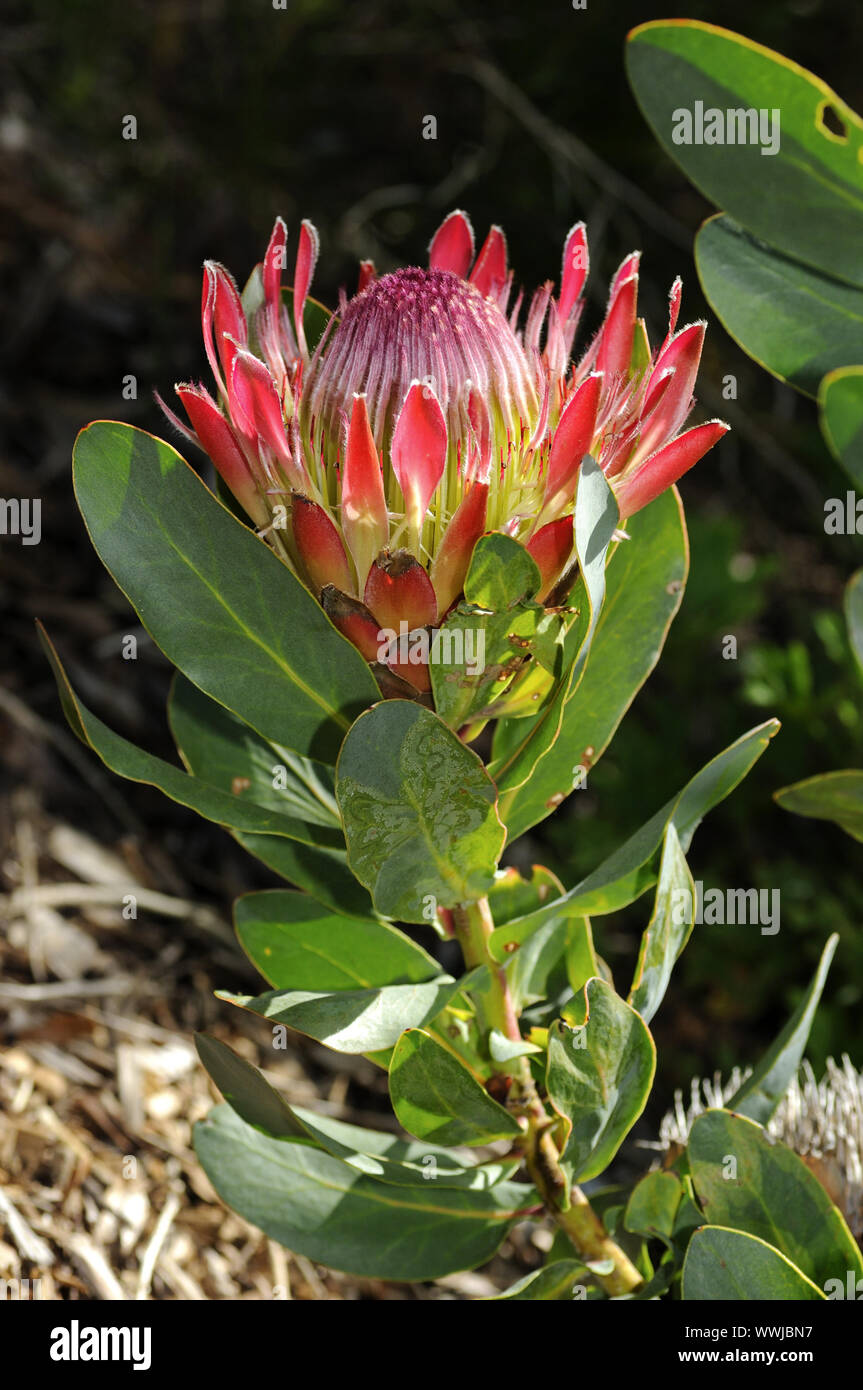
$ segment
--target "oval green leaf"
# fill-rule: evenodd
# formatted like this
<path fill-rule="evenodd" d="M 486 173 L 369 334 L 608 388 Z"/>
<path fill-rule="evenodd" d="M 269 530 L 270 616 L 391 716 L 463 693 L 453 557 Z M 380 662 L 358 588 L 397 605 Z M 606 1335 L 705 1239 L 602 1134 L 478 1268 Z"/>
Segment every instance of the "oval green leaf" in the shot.
<path fill-rule="evenodd" d="M 361 715 L 347 735 L 337 764 L 336 795 L 344 823 L 349 866 L 370 892 L 380 914 L 415 924 L 428 920 L 430 904 L 446 908 L 483 897 L 493 881 L 494 869 L 503 847 L 504 831 L 497 816 L 495 788 L 477 755 L 463 745 L 438 717 L 413 702 L 389 699 Z"/>
<path fill-rule="evenodd" d="M 374 989 L 325 991 L 291 990 L 273 990 L 256 997 L 218 991 L 217 996 L 268 1019 L 311 1036 L 336 1051 L 347 1053 L 371 1053 L 393 1047 L 404 1029 L 420 1026 L 435 1017 L 471 977 L 467 975 L 459 982 L 442 975 L 426 983 L 386 986 Z"/>
<path fill-rule="evenodd" d="M 644 1109 L 655 1071 L 656 1055 L 654 1043 L 642 1017 L 618 996 L 604 980 L 597 978 L 587 981 L 582 1000 L 575 1001 L 583 1015 L 586 1009 L 585 1022 L 574 1028 L 559 1020 L 549 1031 L 547 1094 L 556 1111 L 567 1121 L 569 1132 L 560 1162 L 572 1181 L 594 1178 L 608 1166 L 626 1136 Z"/>

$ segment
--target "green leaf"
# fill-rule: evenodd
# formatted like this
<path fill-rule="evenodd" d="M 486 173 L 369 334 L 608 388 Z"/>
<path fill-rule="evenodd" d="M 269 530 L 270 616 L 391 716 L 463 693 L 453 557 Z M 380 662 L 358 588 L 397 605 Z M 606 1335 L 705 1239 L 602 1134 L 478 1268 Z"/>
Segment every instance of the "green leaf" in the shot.
<path fill-rule="evenodd" d="M 262 357 L 255 335 L 254 317 L 266 301 L 262 275 L 262 267 L 259 263 L 252 272 L 242 292 L 241 302 L 250 326 L 250 348 Z M 315 299 L 307 295 L 303 310 L 303 326 L 309 351 L 313 354 L 331 318 L 338 322 L 338 316 Z M 294 288 L 282 286 L 281 297 L 290 320 L 294 324 Z"/>
<path fill-rule="evenodd" d="M 305 755 L 332 763 L 352 719 L 380 694 L 360 653 L 334 629 L 313 597 L 268 547 L 229 513 L 171 446 L 136 428 L 102 420 L 79 433 L 73 458 L 76 496 L 94 547 L 159 647 L 190 680 L 261 734 Z"/>
<path fill-rule="evenodd" d="M 228 1103 L 246 1123 L 276 1138 L 303 1136 L 305 1132 L 291 1108 L 256 1068 L 215 1037 L 201 1033 L 195 1033 L 195 1043 L 202 1064 Z"/>
<path fill-rule="evenodd" d="M 631 539 L 615 546 L 608 563 L 606 600 L 600 612 L 583 676 L 568 698 L 553 755 L 540 761 L 529 780 L 508 799 L 506 821 L 511 841 L 550 814 L 575 787 L 585 788 L 590 772 L 608 746 L 626 712 L 657 663 L 672 622 L 681 603 L 688 570 L 688 545 L 681 501 L 674 488 L 628 520 L 626 528 Z M 524 737 L 517 719 L 498 723 L 494 745 L 495 760 L 501 759 L 513 739 Z"/>
<path fill-rule="evenodd" d="M 782 1143 L 773 1142 L 759 1123 L 721 1109 L 706 1111 L 694 1121 L 686 1148 L 697 1199 L 709 1223 L 758 1236 L 783 1254 L 822 1290 L 830 1277 L 845 1279 L 846 1271 L 853 1271 L 855 1280 L 863 1275 L 863 1256 L 838 1209 L 831 1202 L 823 1186 L 801 1158 Z"/>
<path fill-rule="evenodd" d="M 727 1103 L 730 1108 L 761 1124 L 766 1124 L 779 1104 L 798 1068 L 804 1052 L 814 1017 L 839 938 L 837 934 L 833 934 L 826 943 L 818 967 L 806 992 L 785 1026 L 752 1073 Z"/>
<path fill-rule="evenodd" d="M 468 603 L 495 612 L 510 608 L 520 601 L 532 598 L 540 587 L 540 571 L 524 546 L 510 537 L 497 532 L 480 536 L 475 546 L 464 587 L 464 596 Z"/>
<path fill-rule="evenodd" d="M 595 977 L 585 985 L 582 1007 L 587 1010 L 586 1021 L 575 1029 L 558 1020 L 549 1031 L 547 1091 L 554 1108 L 568 1123 L 569 1131 L 561 1162 L 572 1182 L 594 1178 L 606 1168 L 644 1108 L 653 1079 L 656 1056 L 652 1038 L 640 1015 L 620 998 L 605 981 Z"/>
<path fill-rule="evenodd" d="M 605 595 L 605 571 L 608 548 L 619 519 L 616 501 L 601 469 L 589 456 L 583 462 L 579 472 L 574 519 L 574 542 L 585 599 L 590 615 L 587 625 L 577 624 L 575 630 L 580 637 L 580 644 L 551 701 L 532 720 L 517 720 L 519 728 L 504 751 L 496 752 L 489 771 L 500 792 L 500 815 L 509 828 L 508 816 L 514 792 L 535 775 L 536 767 L 555 745 L 567 701 L 583 676 Z M 508 831 L 510 840 L 515 837 Z"/>
<path fill-rule="evenodd" d="M 336 794 L 344 822 L 349 864 L 358 879 L 369 889 L 380 914 L 416 924 L 426 920 L 430 902 L 446 908 L 482 897 L 492 883 L 495 866 L 503 846 L 504 832 L 496 813 L 495 789 L 481 762 L 434 714 L 411 701 L 389 700 L 370 709 L 356 721 L 345 740 L 337 765 Z"/>
<path fill-rule="evenodd" d="M 477 1190 L 487 1190 L 504 1179 L 509 1179 L 521 1164 L 521 1156 L 483 1163 L 467 1162 L 451 1150 L 425 1142 L 403 1140 L 391 1134 L 366 1129 L 294 1106 L 293 1113 L 307 1132 L 326 1151 L 367 1175 L 397 1186 L 420 1186 L 430 1191 L 429 1185 Z"/>
<path fill-rule="evenodd" d="M 348 868 L 346 851 L 342 848 L 330 849 L 309 846 L 276 836 L 233 832 L 235 838 L 244 848 L 274 872 L 338 912 L 351 916 L 368 917 L 374 910 L 370 897 Z"/>
<path fill-rule="evenodd" d="M 557 1260 L 524 1276 L 503 1292 L 479 1301 L 559 1301 L 572 1299 L 574 1286 L 591 1280 L 590 1270 L 578 1260 Z"/>
<path fill-rule="evenodd" d="M 682 952 L 692 932 L 694 921 L 695 887 L 672 820 L 666 831 L 653 914 L 643 935 L 628 1001 L 641 1015 L 647 1025 L 652 1020 L 665 994 L 674 964 Z"/>
<path fill-rule="evenodd" d="M 534 1043 L 525 1040 L 519 1041 L 514 1040 L 497 1030 L 492 1029 L 489 1034 L 489 1055 L 494 1062 L 505 1063 L 522 1056 L 541 1054 L 543 1049 Z"/>
<path fill-rule="evenodd" d="M 442 1187 L 429 1181 L 426 1188 L 382 1183 L 357 1171 L 350 1165 L 304 1142 L 269 1138 L 243 1122 L 228 1105 L 214 1109 L 206 1121 L 195 1126 L 194 1139 L 198 1159 L 222 1199 L 240 1215 L 297 1254 L 358 1276 L 396 1280 L 431 1280 L 490 1260 L 513 1223 L 523 1218 L 536 1202 L 536 1194 L 526 1185 L 501 1182 L 485 1192 Z"/>
<path fill-rule="evenodd" d="M 309 824 L 338 828 L 338 834 L 332 836 L 332 847 L 308 846 L 260 835 L 233 833 L 240 844 L 274 871 L 338 911 L 351 916 L 367 916 L 372 910 L 371 899 L 347 868 L 347 856 L 335 799 L 332 769 L 263 738 L 177 673 L 168 704 L 169 723 L 182 760 L 193 774 L 226 790 L 238 789 L 240 799 L 298 815 Z"/>
<path fill-rule="evenodd" d="M 691 20 L 671 22 L 661 20 L 640 26 L 630 34 L 626 56 L 628 75 L 638 101 L 658 140 L 701 192 L 766 243 L 830 274 L 863 286 L 860 239 L 863 222 L 863 121 L 822 80 L 775 52 L 727 30 Z M 745 110 L 772 112 L 773 124 L 755 132 L 728 127 L 726 112 L 745 114 Z M 723 143 L 709 143 L 696 137 L 718 134 L 720 123 L 710 121 L 706 113 L 717 109 L 722 113 Z M 828 106 L 845 133 L 835 134 L 823 121 Z M 694 121 L 687 133 L 684 112 L 693 115 L 702 110 L 707 131 Z M 762 145 L 772 148 L 771 129 L 779 149 L 764 154 Z M 688 133 L 691 141 L 674 143 Z"/>
<path fill-rule="evenodd" d="M 190 772 L 215 786 L 259 805 L 295 816 L 308 823 L 341 828 L 334 796 L 332 770 L 261 737 L 229 711 L 209 698 L 178 672 L 173 682 L 168 707 L 169 724 L 180 756 Z"/>
<path fill-rule="evenodd" d="M 141 749 L 113 731 L 83 705 L 73 690 L 50 640 L 40 627 L 40 640 L 52 667 L 65 715 L 73 731 L 81 741 L 95 752 L 109 769 L 127 779 L 155 786 L 171 799 L 194 810 L 203 817 L 220 825 L 269 837 L 283 836 L 309 844 L 318 844 L 324 847 L 338 846 L 342 838 L 339 829 L 307 824 L 279 810 L 273 810 L 224 791 Z"/>
<path fill-rule="evenodd" d="M 529 878 L 524 878 L 516 867 L 510 866 L 497 870 L 488 894 L 489 905 L 494 923 L 501 926 L 564 894 L 564 888 L 557 876 L 543 866 L 532 864 Z"/>
<path fill-rule="evenodd" d="M 683 1196 L 683 1185 L 675 1174 L 666 1170 L 657 1170 L 648 1173 L 636 1184 L 628 1200 L 623 1220 L 624 1228 L 631 1233 L 660 1238 L 670 1246 L 675 1224 L 675 1218 Z"/>
<path fill-rule="evenodd" d="M 859 569 L 849 580 L 845 590 L 844 607 L 850 644 L 861 673 L 863 675 L 863 569 Z"/>
<path fill-rule="evenodd" d="M 196 1044 L 203 1065 L 230 1105 L 245 1122 L 275 1138 L 304 1137 L 316 1142 L 327 1152 L 346 1161 L 357 1170 L 395 1185 L 422 1186 L 433 1180 L 437 1186 L 454 1186 L 484 1191 L 513 1173 L 521 1164 L 520 1156 L 500 1162 L 467 1165 L 445 1148 L 400 1140 L 394 1135 L 366 1129 L 287 1104 L 256 1068 L 213 1037 L 196 1033 Z"/>
<path fill-rule="evenodd" d="M 836 369 L 825 376 L 821 382 L 818 393 L 818 399 L 822 432 L 834 456 L 839 460 L 858 487 L 863 487 L 863 365 Z"/>
<path fill-rule="evenodd" d="M 389 1081 L 390 1098 L 398 1121 L 407 1132 L 422 1140 L 427 1139 L 444 1146 L 473 1146 L 520 1137 L 521 1130 L 517 1120 L 491 1097 L 461 1062 L 433 1036 L 419 1029 L 407 1029 L 396 1045 L 390 1066 Z"/>
<path fill-rule="evenodd" d="M 489 943 L 495 956 L 510 942 L 522 942 L 553 916 L 601 915 L 615 911 L 636 900 L 656 882 L 658 870 L 658 851 L 670 822 L 674 823 L 683 851 L 687 850 L 700 821 L 738 785 L 761 755 L 780 726 L 777 720 L 770 720 L 745 734 L 705 766 L 688 784 L 600 866 L 562 897 L 547 904 L 493 932 Z"/>
<path fill-rule="evenodd" d="M 553 675 L 559 675 L 563 659 L 563 619 L 559 613 L 547 612 L 541 605 L 520 603 L 501 612 L 488 612 L 462 602 L 447 618 L 434 637 L 429 668 L 436 712 L 454 730 L 470 722 L 494 716 L 499 701 L 506 701 L 513 683 L 530 656 L 535 674 L 537 666 L 549 668 L 543 679 L 551 688 Z"/>
<path fill-rule="evenodd" d="M 776 791 L 773 797 L 784 810 L 806 817 L 834 822 L 854 840 L 863 841 L 863 770 L 847 769 L 817 775 Z"/>
<path fill-rule="evenodd" d="M 259 1015 L 313 1037 L 336 1051 L 348 1053 L 377 1052 L 394 1046 L 404 1029 L 420 1026 L 436 1016 L 472 976 L 464 976 L 460 982 L 443 975 L 426 983 L 386 986 L 374 989 L 325 991 L 291 990 L 273 990 L 256 997 L 218 991 L 217 996 Z"/>
<path fill-rule="evenodd" d="M 562 989 L 568 989 L 568 978 L 565 961 L 568 923 L 564 917 L 554 917 L 547 921 L 513 954 L 504 958 L 514 1008 L 519 1011 L 531 1004 L 559 997 Z"/>
<path fill-rule="evenodd" d="M 271 890 L 244 895 L 235 904 L 236 932 L 246 954 L 272 987 L 277 989 L 336 991 L 429 981 L 440 973 L 436 961 L 398 929 L 372 920 L 344 917 L 330 912 L 306 894 L 283 890 Z"/>
<path fill-rule="evenodd" d="M 717 1226 L 704 1226 L 695 1232 L 689 1244 L 683 1267 L 682 1298 L 687 1301 L 811 1301 L 825 1298 L 824 1294 L 782 1254 L 770 1245 L 751 1235 Z"/>
<path fill-rule="evenodd" d="M 863 311 L 863 291 L 779 254 L 753 240 L 743 229 L 724 215 L 710 218 L 698 232 L 695 244 L 696 263 L 704 294 L 732 338 L 761 366 L 806 394 L 816 397 L 821 379 L 832 370 L 859 362 Z"/>

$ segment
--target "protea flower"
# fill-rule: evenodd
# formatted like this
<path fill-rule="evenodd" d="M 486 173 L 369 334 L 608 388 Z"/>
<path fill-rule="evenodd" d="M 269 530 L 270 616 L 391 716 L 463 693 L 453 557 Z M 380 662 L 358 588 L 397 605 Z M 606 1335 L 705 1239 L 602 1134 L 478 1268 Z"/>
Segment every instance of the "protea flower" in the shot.
<path fill-rule="evenodd" d="M 313 351 L 307 341 L 305 315 L 320 239 L 311 223 L 303 221 L 295 263 L 291 313 L 282 298 L 287 228 L 277 219 L 264 260 L 255 270 L 242 297 L 227 269 L 209 261 L 205 266 L 202 313 L 205 346 L 217 387 L 218 401 L 201 385 L 177 385 L 194 433 L 168 411 L 173 422 L 209 454 L 223 480 L 258 528 L 319 598 L 331 618 L 371 662 L 381 658 L 380 631 L 437 626 L 460 596 L 474 545 L 485 530 L 501 530 L 524 544 L 540 570 L 539 602 L 556 593 L 573 564 L 573 508 L 579 469 L 586 454 L 598 461 L 614 491 L 624 520 L 676 482 L 728 429 L 715 420 L 680 433 L 690 409 L 706 324 L 700 321 L 676 331 L 682 283 L 671 287 L 668 333 L 654 352 L 637 309 L 639 252 L 627 257 L 613 279 L 604 324 L 576 364 L 571 359 L 589 261 L 584 223 L 574 226 L 565 240 L 559 295 L 550 281 L 535 292 L 520 327 L 521 293 L 510 310 L 513 283 L 503 232 L 493 226 L 477 257 L 468 216 L 458 210 L 447 217 L 431 241 L 428 269 L 411 267 L 378 277 L 371 262 L 361 263 L 357 294 L 342 302 Z M 420 689 L 428 689 L 428 671 L 400 668 L 394 659 L 388 665 Z"/>
<path fill-rule="evenodd" d="M 825 1188 L 834 1204 L 842 1211 L 858 1242 L 863 1242 L 863 1074 L 853 1066 L 848 1056 L 843 1054 L 841 1067 L 828 1057 L 825 1075 L 819 1083 L 810 1064 L 804 1060 L 799 1077 L 795 1077 L 767 1125 L 768 1133 L 801 1156 Z M 693 1121 L 708 1108 L 723 1108 L 752 1071 L 735 1068 L 724 1085 L 718 1073 L 713 1079 L 692 1079 L 689 1105 L 684 1107 L 682 1091 L 675 1091 L 674 1106 L 660 1122 L 659 1142 L 642 1145 L 665 1151 L 686 1144 Z"/>

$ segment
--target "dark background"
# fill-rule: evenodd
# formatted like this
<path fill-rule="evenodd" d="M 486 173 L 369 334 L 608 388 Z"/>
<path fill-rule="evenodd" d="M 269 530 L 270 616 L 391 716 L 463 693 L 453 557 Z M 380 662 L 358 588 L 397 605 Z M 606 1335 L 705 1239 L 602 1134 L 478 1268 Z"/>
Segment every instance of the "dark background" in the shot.
<path fill-rule="evenodd" d="M 592 266 L 582 343 L 599 321 L 610 276 L 626 252 L 642 247 L 642 308 L 654 337 L 664 332 L 667 291 L 676 273 L 684 277 L 684 322 L 706 313 L 692 262 L 692 236 L 709 208 L 656 145 L 624 80 L 623 51 L 627 29 L 648 19 L 681 16 L 711 20 L 773 47 L 824 77 L 848 103 L 860 105 L 860 17 L 847 2 L 638 4 L 634 0 L 540 3 L 289 0 L 281 11 L 268 0 L 43 1 L 37 7 L 7 3 L 0 78 L 0 270 L 3 311 L 0 321 L 0 494 L 43 498 L 42 544 L 30 548 L 0 537 L 3 647 L 0 734 L 6 786 L 28 783 L 46 807 L 109 843 L 132 836 L 158 885 L 169 891 L 177 875 L 225 913 L 231 895 L 271 880 L 224 835 L 146 789 L 105 778 L 94 785 L 21 709 L 59 731 L 64 726 L 52 680 L 34 638 L 34 617 L 43 618 L 85 700 L 123 734 L 169 754 L 163 711 L 169 670 L 143 638 L 137 663 L 120 659 L 122 635 L 140 630 L 89 546 L 71 491 L 69 458 L 76 431 L 93 417 L 118 418 L 166 434 L 151 391 L 207 373 L 199 326 L 200 266 L 205 256 L 224 261 L 243 283 L 281 212 L 294 239 L 302 216 L 318 225 L 323 247 L 313 293 L 330 304 L 369 254 L 381 270 L 422 261 L 432 232 L 451 207 L 467 208 L 480 239 L 492 221 L 505 226 L 517 281 L 530 288 L 559 272 L 562 238 L 575 219 L 587 219 Z M 698 927 L 656 1025 L 661 1060 L 656 1105 L 691 1075 L 754 1060 L 799 996 L 831 928 L 843 936 L 809 1054 L 863 1053 L 860 847 L 829 826 L 788 816 L 771 802 L 773 789 L 806 775 L 863 762 L 860 686 L 847 647 L 840 607 L 844 582 L 863 557 L 860 539 L 824 536 L 823 502 L 848 488 L 818 433 L 815 407 L 754 366 L 711 319 L 698 395 L 703 416 L 724 415 L 734 431 L 682 484 L 693 548 L 690 584 L 662 661 L 585 790 L 533 835 L 529 852 L 572 884 L 640 824 L 708 760 L 746 729 L 775 713 L 784 726 L 751 777 L 699 830 L 689 861 L 706 886 L 781 889 L 782 931 L 764 938 L 755 927 Z M 625 982 L 650 905 L 646 898 L 627 913 L 596 924 L 600 949 Z M 722 635 L 737 635 L 739 660 L 721 659 Z M 722 377 L 737 376 L 738 400 L 721 400 Z M 122 139 L 123 116 L 137 117 L 137 141 Z M 437 116 L 437 140 L 422 139 L 423 116 Z M 123 376 L 137 377 L 137 400 L 123 399 Z"/>

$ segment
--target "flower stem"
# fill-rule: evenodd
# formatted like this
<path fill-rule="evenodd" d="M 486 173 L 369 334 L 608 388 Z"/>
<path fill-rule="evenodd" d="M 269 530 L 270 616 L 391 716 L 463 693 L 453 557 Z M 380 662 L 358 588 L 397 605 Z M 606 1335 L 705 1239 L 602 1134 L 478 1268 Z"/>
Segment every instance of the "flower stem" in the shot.
<path fill-rule="evenodd" d="M 527 1169 L 546 1209 L 569 1238 L 580 1257 L 590 1263 L 612 1261 L 612 1272 L 593 1276 L 611 1297 L 631 1293 L 643 1283 L 642 1276 L 609 1234 L 583 1192 L 574 1184 L 568 1187 L 553 1134 L 556 1119 L 549 1114 L 537 1090 L 527 1057 L 518 1057 L 499 1069 L 513 1079 L 507 1105 L 522 1116 L 527 1126 L 522 1142 Z M 521 1033 L 505 970 L 494 960 L 488 944 L 494 925 L 487 897 L 475 902 L 453 908 L 453 922 L 467 967 L 488 966 L 489 981 L 486 987 L 471 991 L 483 1030 L 498 1030 L 513 1041 L 521 1041 Z"/>

